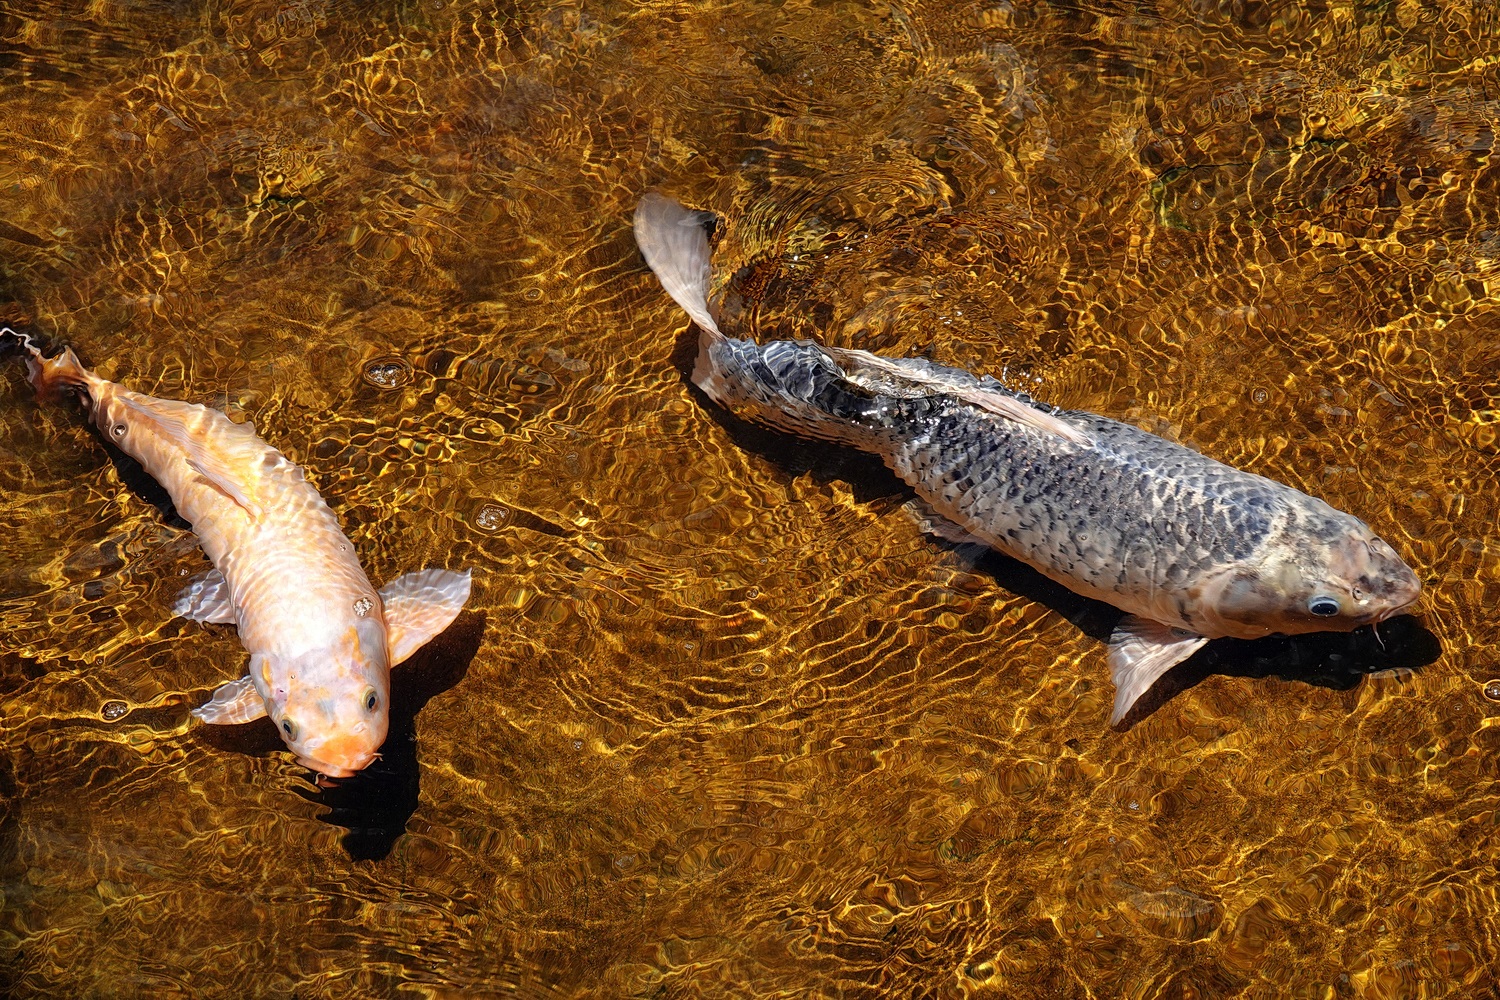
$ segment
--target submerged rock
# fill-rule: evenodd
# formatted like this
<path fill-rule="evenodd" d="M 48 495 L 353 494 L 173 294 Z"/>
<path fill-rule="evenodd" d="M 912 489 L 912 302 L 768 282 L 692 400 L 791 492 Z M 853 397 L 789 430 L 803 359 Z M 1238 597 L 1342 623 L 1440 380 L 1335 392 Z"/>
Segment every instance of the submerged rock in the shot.
<path fill-rule="evenodd" d="M 1210 936 L 1223 921 L 1223 908 L 1217 901 L 1177 888 L 1155 891 L 1136 891 L 1125 893 L 1121 903 L 1122 910 L 1131 921 L 1147 932 L 1160 937 L 1182 941 L 1198 940 Z"/>

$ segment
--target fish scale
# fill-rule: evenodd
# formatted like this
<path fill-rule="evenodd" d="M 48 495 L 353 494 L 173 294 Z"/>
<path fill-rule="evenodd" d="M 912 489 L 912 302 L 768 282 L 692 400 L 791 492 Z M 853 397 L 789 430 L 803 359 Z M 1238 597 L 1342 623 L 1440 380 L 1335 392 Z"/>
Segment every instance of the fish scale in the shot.
<path fill-rule="evenodd" d="M 955 533 L 977 538 L 1084 596 L 1108 602 L 1128 614 L 1111 638 L 1109 660 L 1117 691 L 1111 722 L 1118 722 L 1161 675 L 1212 638 L 1352 629 L 1386 619 L 1416 603 L 1421 585 L 1409 567 L 1360 520 L 1286 485 L 1230 466 L 1130 425 L 1091 413 L 1053 409 L 995 380 L 919 358 L 891 358 L 803 341 L 776 341 L 761 345 L 723 335 L 709 307 L 710 251 L 703 216 L 652 192 L 638 206 L 633 227 L 646 262 L 702 333 L 691 379 L 713 400 L 738 416 L 798 435 L 850 445 L 881 457 Z"/>
<path fill-rule="evenodd" d="M 1233 470 L 1166 440 L 1091 414 L 1058 412 L 1056 418 L 1075 423 L 1099 443 L 1082 449 L 967 406 L 941 399 L 904 401 L 900 409 L 918 412 L 900 417 L 892 427 L 885 462 L 942 515 L 1013 553 L 1050 577 L 1131 612 L 1161 618 L 1160 595 L 1235 560 L 1251 559 L 1272 536 L 1272 521 L 1251 507 L 1232 507 L 1220 500 L 1227 494 L 1270 496 L 1288 488 L 1254 475 Z M 1189 629 L 1201 626 L 1183 612 L 1168 624 Z M 905 434 L 903 426 L 924 426 L 921 434 Z M 1178 609 L 1187 603 L 1173 595 Z"/>
<path fill-rule="evenodd" d="M 780 342 L 764 345 L 728 339 L 709 348 L 711 363 L 717 371 L 740 371 L 745 374 L 721 402 L 742 416 L 875 452 L 939 514 L 1068 586 L 1126 610 L 1161 620 L 1161 597 L 1174 587 L 1234 560 L 1252 559 L 1271 536 L 1272 522 L 1263 511 L 1290 488 L 1225 465 L 1139 429 L 1093 414 L 1040 407 L 1029 396 L 928 361 L 914 368 L 929 377 L 1000 393 L 1085 431 L 1096 443 L 1083 447 L 1025 427 L 919 385 L 902 385 L 838 367 L 836 354 L 814 345 Z M 1201 625 L 1180 612 L 1167 624 L 1190 629 Z M 924 395 L 886 395 L 904 389 Z M 1170 606 L 1181 609 L 1187 601 L 1173 598 Z"/>

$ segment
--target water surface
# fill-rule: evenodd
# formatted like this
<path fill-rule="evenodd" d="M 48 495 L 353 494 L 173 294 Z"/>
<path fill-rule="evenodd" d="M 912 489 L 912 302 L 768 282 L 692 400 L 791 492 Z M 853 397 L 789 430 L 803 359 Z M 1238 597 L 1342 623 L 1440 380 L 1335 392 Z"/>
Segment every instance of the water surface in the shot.
<path fill-rule="evenodd" d="M 1500 452 L 1500 176 L 1491 161 L 1500 114 L 1495 9 L 1406 3 L 568 3 L 44 1 L 0 7 L 0 318 L 54 334 L 131 389 L 220 406 L 301 464 L 337 511 L 377 584 L 423 564 L 475 570 L 475 598 L 455 627 L 396 676 L 393 735 L 380 766 L 354 782 L 319 790 L 264 723 L 223 731 L 189 726 L 187 711 L 245 665 L 234 630 L 170 618 L 172 595 L 206 560 L 72 408 L 36 406 L 15 359 L 0 369 L 0 984 L 14 996 L 1379 997 L 1491 996 L 1500 950 L 1500 764 L 1500 547 L 1496 502 Z M 904 508 L 910 493 L 874 463 L 735 424 L 687 385 L 682 317 L 640 262 L 627 223 L 650 187 L 720 213 L 725 327 L 746 336 L 804 337 L 1000 374 L 1049 401 L 1125 419 L 1359 513 L 1409 559 L 1428 586 L 1418 616 L 1371 635 L 1209 646 L 1138 725 L 1112 732 L 1102 641 L 1114 619 L 1015 566 L 926 538 Z"/>

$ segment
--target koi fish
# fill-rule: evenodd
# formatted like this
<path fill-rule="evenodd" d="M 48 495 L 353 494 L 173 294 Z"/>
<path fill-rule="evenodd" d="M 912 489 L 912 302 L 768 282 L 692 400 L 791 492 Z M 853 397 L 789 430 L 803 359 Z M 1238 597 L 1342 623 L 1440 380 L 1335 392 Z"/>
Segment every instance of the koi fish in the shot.
<path fill-rule="evenodd" d="M 1109 665 L 1116 689 L 1112 725 L 1167 671 L 1213 638 L 1351 630 L 1401 614 L 1418 600 L 1421 582 L 1391 547 L 1359 519 L 1282 483 L 1238 470 L 1130 425 L 1087 412 L 1057 410 L 990 378 L 916 358 L 890 358 L 802 341 L 757 343 L 729 338 L 719 330 L 707 299 L 711 274 L 706 216 L 652 192 L 643 198 L 634 216 L 634 234 L 649 267 L 702 333 L 691 381 L 715 402 L 741 417 L 799 436 L 844 444 L 878 455 L 949 527 L 941 533 L 981 541 L 1085 597 L 1107 602 L 1127 614 L 1109 640 Z"/>
<path fill-rule="evenodd" d="M 247 675 L 222 685 L 192 715 L 208 724 L 237 724 L 270 715 L 286 745 L 303 765 L 332 777 L 349 777 L 373 761 L 387 736 L 390 670 L 451 624 L 470 595 L 470 573 L 430 568 L 402 576 L 376 591 L 329 507 L 298 467 L 256 435 L 251 425 L 233 423 L 223 413 L 205 406 L 139 394 L 91 373 L 68 348 L 49 360 L 28 336 L 5 329 L 25 349 L 28 378 L 41 399 L 76 393 L 105 440 L 132 456 L 166 489 L 179 513 L 188 521 L 214 568 L 191 582 L 175 600 L 174 614 L 201 622 L 234 623 L 250 659 Z"/>

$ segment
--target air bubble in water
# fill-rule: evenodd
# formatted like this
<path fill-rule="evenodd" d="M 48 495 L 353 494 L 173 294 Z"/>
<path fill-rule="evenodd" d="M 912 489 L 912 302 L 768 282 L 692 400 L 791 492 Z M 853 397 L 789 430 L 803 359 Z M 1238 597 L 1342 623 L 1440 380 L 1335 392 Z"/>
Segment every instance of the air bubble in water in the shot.
<path fill-rule="evenodd" d="M 511 512 L 508 508 L 498 504 L 487 503 L 480 510 L 475 518 L 475 524 L 481 530 L 488 532 L 498 531 L 508 523 L 511 517 Z"/>
<path fill-rule="evenodd" d="M 413 372 L 412 367 L 402 359 L 389 357 L 374 360 L 366 364 L 363 371 L 363 378 L 365 382 L 382 389 L 395 389 L 407 385 L 412 380 Z"/>
<path fill-rule="evenodd" d="M 101 713 L 102 717 L 107 721 L 114 721 L 120 719 L 128 713 L 128 705 L 122 701 L 109 701 L 102 706 Z"/>

